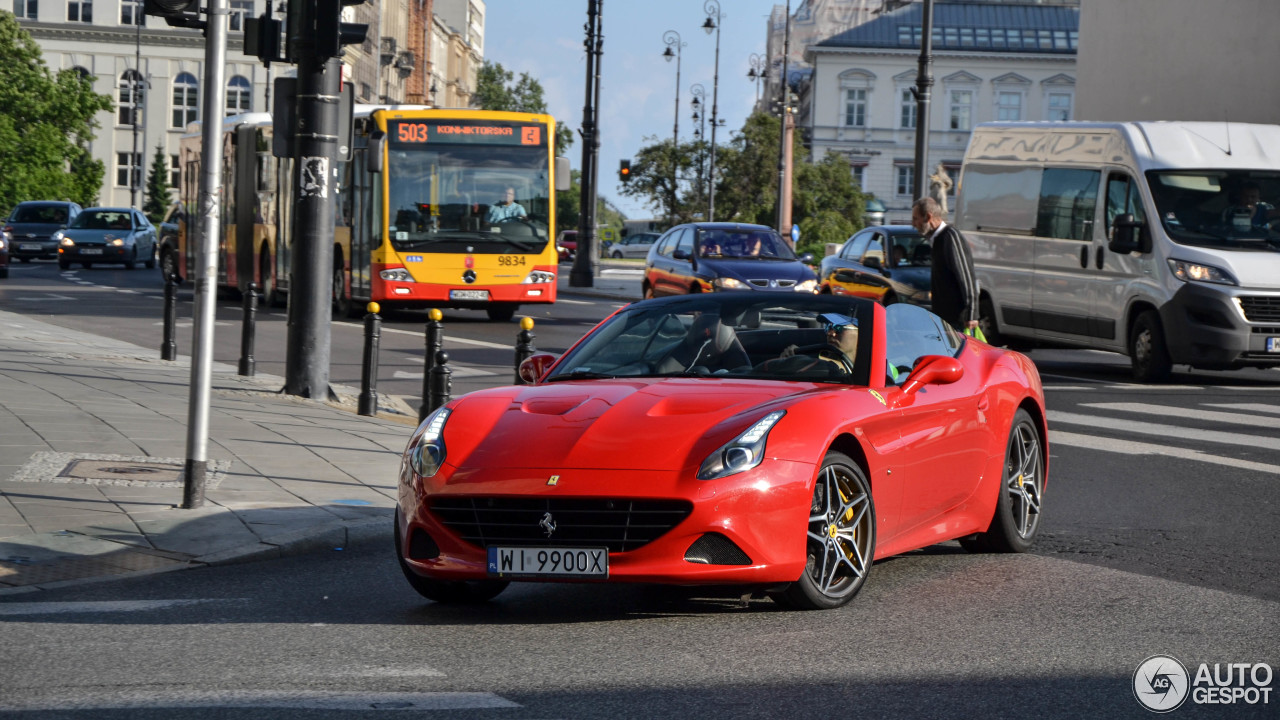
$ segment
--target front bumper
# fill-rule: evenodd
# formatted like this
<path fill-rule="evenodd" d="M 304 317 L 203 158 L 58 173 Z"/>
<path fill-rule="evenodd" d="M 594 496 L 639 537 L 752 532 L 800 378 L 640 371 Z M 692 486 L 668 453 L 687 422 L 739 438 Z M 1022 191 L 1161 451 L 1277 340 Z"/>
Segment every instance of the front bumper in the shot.
<path fill-rule="evenodd" d="M 806 555 L 805 535 L 816 467 L 807 463 L 768 459 L 755 469 L 719 480 L 703 481 L 693 480 L 694 467 L 683 471 L 587 470 L 453 470 L 447 467 L 426 482 L 413 475 L 410 483 L 400 483 L 400 505 L 405 522 L 402 528 L 401 547 L 411 549 L 414 532 L 425 532 L 440 552 L 437 557 L 416 560 L 408 550 L 405 559 L 409 567 L 423 576 L 443 580 L 472 580 L 489 578 L 486 547 L 464 541 L 429 510 L 433 498 L 446 495 L 472 497 L 626 499 L 682 499 L 692 503 L 691 514 L 662 535 L 638 549 L 609 553 L 609 582 L 641 582 L 688 585 L 717 584 L 776 584 L 796 581 L 804 568 Z M 726 537 L 749 558 L 748 564 L 718 565 L 685 560 L 691 546 L 709 532 Z M 528 547 L 558 547 L 548 540 Z M 554 487 L 547 484 L 551 475 L 559 476 Z M 564 546 L 582 546 L 568 541 Z"/>
<path fill-rule="evenodd" d="M 1267 352 L 1266 345 L 1268 337 L 1280 337 L 1280 319 L 1258 317 L 1256 323 L 1247 319 L 1240 298 L 1266 298 L 1280 304 L 1280 292 L 1193 283 L 1185 283 L 1160 310 L 1167 345 L 1172 361 L 1205 369 L 1229 369 L 1245 367 L 1280 367 L 1280 352 Z"/>
<path fill-rule="evenodd" d="M 15 239 L 11 243 L 10 254 L 13 259 L 50 259 L 58 257 L 58 243 L 50 240 Z"/>

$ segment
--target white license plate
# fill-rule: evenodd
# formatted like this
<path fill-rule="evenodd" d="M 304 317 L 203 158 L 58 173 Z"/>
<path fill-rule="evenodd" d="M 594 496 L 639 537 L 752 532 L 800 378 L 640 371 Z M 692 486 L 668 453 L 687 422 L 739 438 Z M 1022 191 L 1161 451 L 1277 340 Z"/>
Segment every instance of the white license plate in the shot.
<path fill-rule="evenodd" d="M 450 300 L 480 300 L 485 301 L 489 300 L 489 292 L 486 290 L 450 290 Z"/>
<path fill-rule="evenodd" d="M 1268 337 L 1266 343 L 1266 351 L 1269 353 L 1280 353 L 1280 337 Z"/>
<path fill-rule="evenodd" d="M 20 250 L 29 250 L 38 251 L 43 249 L 41 245 L 37 243 L 27 243 L 25 244 L 20 244 L 19 247 Z"/>
<path fill-rule="evenodd" d="M 488 547 L 488 574 L 500 577 L 551 577 L 608 578 L 608 550 L 604 548 L 571 548 L 565 547 L 543 548 Z"/>
<path fill-rule="evenodd" d="M 99 248 L 83 248 L 80 250 L 80 254 L 85 255 L 103 255 L 103 250 Z"/>

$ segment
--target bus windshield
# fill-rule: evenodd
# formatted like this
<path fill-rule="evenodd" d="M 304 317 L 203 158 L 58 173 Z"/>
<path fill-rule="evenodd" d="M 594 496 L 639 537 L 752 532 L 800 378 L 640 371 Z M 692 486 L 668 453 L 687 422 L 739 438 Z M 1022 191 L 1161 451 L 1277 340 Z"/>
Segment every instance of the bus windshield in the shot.
<path fill-rule="evenodd" d="M 1210 170 L 1149 171 L 1148 176 L 1153 197 L 1160 219 L 1172 240 L 1184 245 L 1280 250 L 1280 171 Z"/>
<path fill-rule="evenodd" d="M 419 252 L 452 252 L 499 253 L 512 251 L 540 252 L 548 242 L 549 192 L 548 152 L 545 146 L 441 145 L 418 144 L 390 147 L 387 166 L 389 185 L 389 236 L 395 249 Z"/>

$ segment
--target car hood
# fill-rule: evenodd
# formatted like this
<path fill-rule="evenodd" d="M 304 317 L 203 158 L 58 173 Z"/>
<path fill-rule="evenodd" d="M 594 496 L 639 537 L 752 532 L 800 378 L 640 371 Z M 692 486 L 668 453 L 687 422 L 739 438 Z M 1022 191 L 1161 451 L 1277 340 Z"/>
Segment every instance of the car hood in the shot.
<path fill-rule="evenodd" d="M 718 277 L 728 277 L 744 281 L 755 279 L 792 280 L 798 283 L 817 278 L 815 274 L 804 264 L 798 261 L 762 260 L 699 259 L 699 269 Z"/>
<path fill-rule="evenodd" d="M 670 470 L 701 462 L 705 458 L 691 455 L 696 444 L 703 456 L 733 438 L 770 409 L 786 404 L 786 400 L 831 387 L 815 383 L 691 378 L 648 378 L 627 380 L 589 380 L 490 389 L 469 394 L 455 404 L 444 433 L 448 463 L 461 469 L 506 468 Z"/>

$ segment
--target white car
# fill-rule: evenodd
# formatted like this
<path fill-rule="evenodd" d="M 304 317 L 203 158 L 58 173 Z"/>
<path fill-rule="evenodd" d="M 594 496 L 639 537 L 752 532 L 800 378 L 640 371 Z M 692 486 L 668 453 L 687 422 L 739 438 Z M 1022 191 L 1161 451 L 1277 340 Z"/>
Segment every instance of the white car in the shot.
<path fill-rule="evenodd" d="M 609 257 L 616 259 L 629 258 L 643 258 L 647 256 L 649 250 L 659 237 L 659 233 L 637 233 L 621 239 L 608 247 Z"/>

